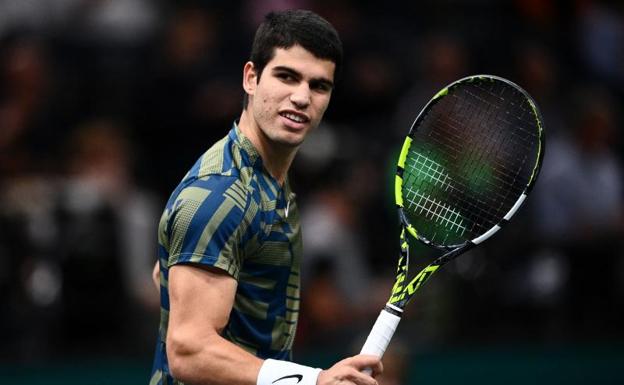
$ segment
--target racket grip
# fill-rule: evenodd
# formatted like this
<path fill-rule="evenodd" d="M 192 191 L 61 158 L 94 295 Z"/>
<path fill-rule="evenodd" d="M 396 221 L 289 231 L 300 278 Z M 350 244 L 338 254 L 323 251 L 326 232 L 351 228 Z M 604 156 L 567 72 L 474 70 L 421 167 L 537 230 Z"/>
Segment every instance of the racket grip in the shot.
<path fill-rule="evenodd" d="M 361 354 L 373 355 L 381 358 L 385 351 L 400 321 L 401 317 L 391 313 L 384 309 L 380 313 L 360 353 Z M 366 368 L 362 371 L 367 374 L 371 374 L 372 372 L 370 368 Z"/>

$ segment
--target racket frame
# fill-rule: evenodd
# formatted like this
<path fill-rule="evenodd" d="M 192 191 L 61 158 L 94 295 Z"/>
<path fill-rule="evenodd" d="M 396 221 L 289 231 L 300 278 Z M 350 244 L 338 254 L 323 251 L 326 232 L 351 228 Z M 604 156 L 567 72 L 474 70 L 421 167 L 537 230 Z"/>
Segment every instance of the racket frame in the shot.
<path fill-rule="evenodd" d="M 396 278 L 392 290 L 390 298 L 378 317 L 360 353 L 382 357 L 399 323 L 403 310 L 413 295 L 440 267 L 493 236 L 514 216 L 532 189 L 539 174 L 543 158 L 545 145 L 541 113 L 531 96 L 524 90 L 516 84 L 506 79 L 492 75 L 474 75 L 457 80 L 441 90 L 426 104 L 414 121 L 403 144 L 398 161 L 395 179 L 395 199 L 400 220 L 400 254 L 396 272 Z M 404 211 L 402 191 L 404 167 L 409 150 L 420 122 L 432 107 L 436 104 L 454 88 L 466 82 L 481 80 L 501 81 L 521 92 L 531 107 L 536 120 L 538 132 L 538 141 L 537 158 L 528 182 L 514 204 L 498 222 L 482 234 L 461 244 L 451 245 L 443 245 L 433 242 L 420 234 L 409 221 Z M 409 244 L 406 233 L 422 243 L 440 250 L 445 253 L 420 271 L 411 281 L 407 282 L 409 262 Z M 364 372 L 371 373 L 366 368 Z"/>

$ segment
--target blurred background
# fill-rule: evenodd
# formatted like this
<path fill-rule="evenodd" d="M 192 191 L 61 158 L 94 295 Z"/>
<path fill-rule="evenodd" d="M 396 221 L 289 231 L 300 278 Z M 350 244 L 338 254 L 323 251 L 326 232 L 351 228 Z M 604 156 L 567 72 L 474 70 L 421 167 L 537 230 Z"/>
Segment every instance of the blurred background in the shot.
<path fill-rule="evenodd" d="M 624 384 L 624 222 L 623 150 L 624 73 L 624 5 L 621 1 L 497 0 L 448 0 L 380 3 L 342 0 L 194 1 L 132 0 L 0 0 L 0 382 L 16 384 L 147 384 L 158 325 L 159 301 L 149 275 L 156 258 L 156 224 L 167 197 L 199 155 L 227 132 L 240 113 L 242 100 L 241 76 L 255 29 L 268 10 L 307 8 L 317 11 L 337 28 L 345 46 L 346 64 L 323 124 L 302 147 L 291 175 L 303 216 L 305 259 L 301 321 L 296 339 L 295 360 L 322 367 L 358 351 L 390 291 L 398 249 L 396 216 L 392 194 L 394 166 L 402 139 L 416 114 L 436 91 L 457 78 L 482 72 L 510 78 L 531 93 L 542 110 L 547 132 L 546 156 L 537 189 L 510 226 L 484 245 L 445 267 L 413 300 L 386 357 L 383 384 L 462 383 L 497 384 Z M 431 252 L 418 246 L 414 258 L 422 267 Z"/>

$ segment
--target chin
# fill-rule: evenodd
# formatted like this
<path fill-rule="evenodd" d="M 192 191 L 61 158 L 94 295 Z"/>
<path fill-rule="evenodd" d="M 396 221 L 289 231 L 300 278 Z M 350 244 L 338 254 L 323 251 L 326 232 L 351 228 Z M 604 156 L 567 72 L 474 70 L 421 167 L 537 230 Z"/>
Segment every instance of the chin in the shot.
<path fill-rule="evenodd" d="M 285 146 L 292 147 L 297 147 L 302 144 L 304 140 L 306 135 L 302 132 L 297 132 L 295 133 L 286 131 L 279 134 L 274 138 L 274 142 L 278 143 Z"/>
<path fill-rule="evenodd" d="M 285 146 L 294 148 L 299 146 L 303 143 L 304 139 L 302 138 L 282 138 L 281 140 L 277 140 L 278 143 Z"/>

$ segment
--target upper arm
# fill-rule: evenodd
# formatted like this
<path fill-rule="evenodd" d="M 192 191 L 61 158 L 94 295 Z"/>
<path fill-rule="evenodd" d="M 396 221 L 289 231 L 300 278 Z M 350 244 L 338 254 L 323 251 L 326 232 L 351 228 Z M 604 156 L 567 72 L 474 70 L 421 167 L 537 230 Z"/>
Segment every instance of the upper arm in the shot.
<path fill-rule="evenodd" d="M 186 350 L 200 349 L 204 341 L 219 334 L 227 324 L 234 301 L 237 283 L 232 277 L 216 269 L 209 269 L 188 265 L 175 265 L 169 271 L 169 287 L 170 303 L 169 324 L 167 338 L 167 345 L 171 344 L 174 349 L 182 347 Z M 193 353 L 190 351 L 181 353 L 186 354 Z"/>
<path fill-rule="evenodd" d="M 177 265 L 170 268 L 169 279 L 170 305 L 169 324 L 166 340 L 166 351 L 170 372 L 177 380 L 187 383 L 224 384 L 237 383 L 251 385 L 255 383 L 262 361 L 223 338 L 220 334 L 227 324 L 230 312 L 233 306 L 237 282 L 223 271 L 212 268 L 202 268 L 190 265 Z"/>

